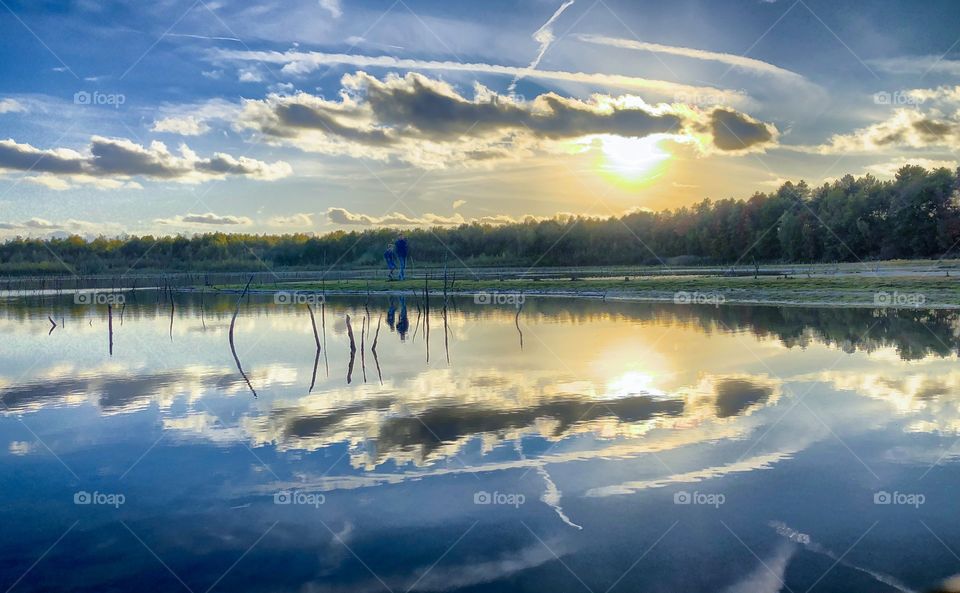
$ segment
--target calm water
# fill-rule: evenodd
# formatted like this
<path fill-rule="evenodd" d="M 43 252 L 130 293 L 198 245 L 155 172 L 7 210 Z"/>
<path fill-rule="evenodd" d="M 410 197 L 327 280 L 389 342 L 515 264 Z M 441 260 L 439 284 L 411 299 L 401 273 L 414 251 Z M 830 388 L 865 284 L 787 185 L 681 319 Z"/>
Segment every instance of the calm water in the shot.
<path fill-rule="evenodd" d="M 454 300 L 445 315 L 435 298 L 428 319 L 417 298 L 330 299 L 316 314 L 320 355 L 306 306 L 277 305 L 271 296 L 255 296 L 240 306 L 232 354 L 228 334 L 236 297 L 197 298 L 178 295 L 174 311 L 154 293 L 142 293 L 114 312 L 112 357 L 105 306 L 75 306 L 72 299 L 0 303 L 0 477 L 0 590 L 20 591 L 587 591 L 742 592 L 809 591 L 923 591 L 960 570 L 958 509 L 960 412 L 957 313 L 751 307 L 706 307 L 529 298 L 522 309 Z M 351 367 L 345 314 L 351 315 L 357 350 Z M 370 349 L 379 322 L 376 356 Z"/>

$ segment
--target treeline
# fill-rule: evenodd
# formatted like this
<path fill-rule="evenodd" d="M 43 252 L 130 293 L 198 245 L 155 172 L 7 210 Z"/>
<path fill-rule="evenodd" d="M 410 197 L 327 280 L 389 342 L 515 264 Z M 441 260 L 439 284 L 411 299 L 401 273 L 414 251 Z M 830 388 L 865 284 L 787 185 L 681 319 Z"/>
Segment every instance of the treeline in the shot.
<path fill-rule="evenodd" d="M 639 211 L 608 219 L 570 217 L 497 226 L 473 224 L 450 228 L 405 230 L 415 264 L 555 266 L 781 262 L 824 262 L 913 258 L 938 258 L 953 251 L 960 238 L 960 173 L 943 168 L 930 171 L 918 166 L 905 166 L 888 182 L 867 175 L 858 179 L 850 175 L 816 188 L 788 182 L 772 193 L 757 193 L 745 200 L 705 200 L 692 206 L 658 212 Z M 0 244 L 0 272 L 8 274 L 65 273 L 65 264 L 81 275 L 111 271 L 238 270 L 257 268 L 344 268 L 382 265 L 383 248 L 398 234 L 396 229 L 371 229 L 360 231 L 337 231 L 319 237 L 310 234 L 272 235 L 210 233 L 196 236 L 99 238 L 89 241 L 77 236 L 47 240 L 19 238 Z"/>

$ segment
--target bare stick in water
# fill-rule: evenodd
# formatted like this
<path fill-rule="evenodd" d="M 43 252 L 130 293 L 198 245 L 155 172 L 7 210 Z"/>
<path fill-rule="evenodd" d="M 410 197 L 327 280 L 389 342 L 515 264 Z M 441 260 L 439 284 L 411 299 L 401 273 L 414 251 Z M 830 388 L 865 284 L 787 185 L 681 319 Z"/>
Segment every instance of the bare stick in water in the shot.
<path fill-rule="evenodd" d="M 247 376 L 244 372 L 235 348 L 234 339 L 234 329 L 237 316 L 239 312 L 240 304 L 252 281 L 253 276 L 251 276 L 246 285 L 237 302 L 235 310 L 229 328 L 229 342 L 232 354 L 235 360 L 238 370 L 256 399 L 258 397 L 256 392 Z"/>
<path fill-rule="evenodd" d="M 321 343 L 316 324 L 314 313 L 311 306 L 306 303 L 311 320 L 316 346 L 316 352 L 311 384 L 308 392 L 311 392 L 315 384 L 319 359 L 321 352 Z"/>
<path fill-rule="evenodd" d="M 520 328 L 519 323 L 519 317 L 523 307 L 523 303 L 520 303 L 515 318 L 515 324 L 519 334 L 520 344 L 520 349 L 523 350 L 523 334 Z"/>
<path fill-rule="evenodd" d="M 113 347 L 113 334 L 112 311 L 112 305 L 108 303 L 107 307 L 108 309 L 108 331 L 109 349 L 109 353 L 112 357 Z"/>
<path fill-rule="evenodd" d="M 48 315 L 48 320 L 49 320 L 51 324 L 51 328 L 48 333 L 48 335 L 52 334 L 53 332 L 57 327 L 57 325 L 55 321 Z"/>

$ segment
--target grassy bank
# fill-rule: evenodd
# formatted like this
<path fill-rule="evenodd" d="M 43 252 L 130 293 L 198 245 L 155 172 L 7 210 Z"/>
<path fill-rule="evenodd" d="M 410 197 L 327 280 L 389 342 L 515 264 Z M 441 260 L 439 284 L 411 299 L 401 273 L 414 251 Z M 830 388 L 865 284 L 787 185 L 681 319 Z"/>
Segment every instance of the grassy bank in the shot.
<path fill-rule="evenodd" d="M 854 306 L 921 306 L 935 308 L 960 308 L 960 276 L 931 276 L 900 274 L 841 274 L 831 276 L 764 276 L 756 277 L 687 276 L 600 278 L 503 279 L 458 279 L 446 287 L 448 294 L 471 295 L 481 292 L 521 293 L 531 295 L 577 296 L 598 298 L 673 301 L 686 299 L 701 302 L 796 304 Z M 323 291 L 328 294 L 407 294 L 424 291 L 424 280 L 389 281 L 380 280 L 347 280 L 324 282 L 293 282 L 257 287 L 257 291 Z M 444 289 L 443 279 L 431 280 L 426 284 L 432 294 L 441 294 Z M 206 286 L 206 290 L 236 292 L 244 288 L 239 285 Z"/>

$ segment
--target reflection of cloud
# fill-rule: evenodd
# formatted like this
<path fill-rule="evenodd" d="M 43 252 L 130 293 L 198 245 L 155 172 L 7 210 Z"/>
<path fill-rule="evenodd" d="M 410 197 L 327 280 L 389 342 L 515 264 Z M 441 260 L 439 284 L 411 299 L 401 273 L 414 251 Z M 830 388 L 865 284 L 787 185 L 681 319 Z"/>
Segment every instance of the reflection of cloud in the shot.
<path fill-rule="evenodd" d="M 853 391 L 861 395 L 886 402 L 892 406 L 897 414 L 911 419 L 906 428 L 907 432 L 918 432 L 948 434 L 960 434 L 960 372 L 954 371 L 927 373 L 907 369 L 899 375 L 894 372 L 882 373 L 854 373 L 834 371 L 822 373 L 817 378 L 831 383 L 838 389 Z"/>
<path fill-rule="evenodd" d="M 386 588 L 391 591 L 403 591 L 412 590 L 414 586 L 416 591 L 452 591 L 498 581 L 522 571 L 537 567 L 569 554 L 561 542 L 551 540 L 545 543 L 539 542 L 524 548 L 503 551 L 497 557 L 490 559 L 477 558 L 470 561 L 457 564 L 448 563 L 417 567 L 408 574 L 392 576 L 381 574 L 366 582 L 354 583 L 347 587 L 335 587 L 320 583 L 312 583 L 306 586 L 306 591 L 310 593 L 343 593 L 382 591 Z"/>
<path fill-rule="evenodd" d="M 742 580 L 725 589 L 725 593 L 777 593 L 784 589 L 786 569 L 797 550 L 797 546 L 786 543 L 783 543 L 777 547 L 776 551 L 764 560 L 760 560 L 760 565 Z"/>
<path fill-rule="evenodd" d="M 614 485 L 593 488 L 587 491 L 586 496 L 591 497 L 603 497 L 632 494 L 636 492 L 649 489 L 665 487 L 672 484 L 695 483 L 711 479 L 720 478 L 731 474 L 751 472 L 758 470 L 769 469 L 776 463 L 791 458 L 797 450 L 791 450 L 756 456 L 724 465 L 711 467 L 689 472 L 670 475 L 664 478 L 649 480 L 631 481 Z"/>

